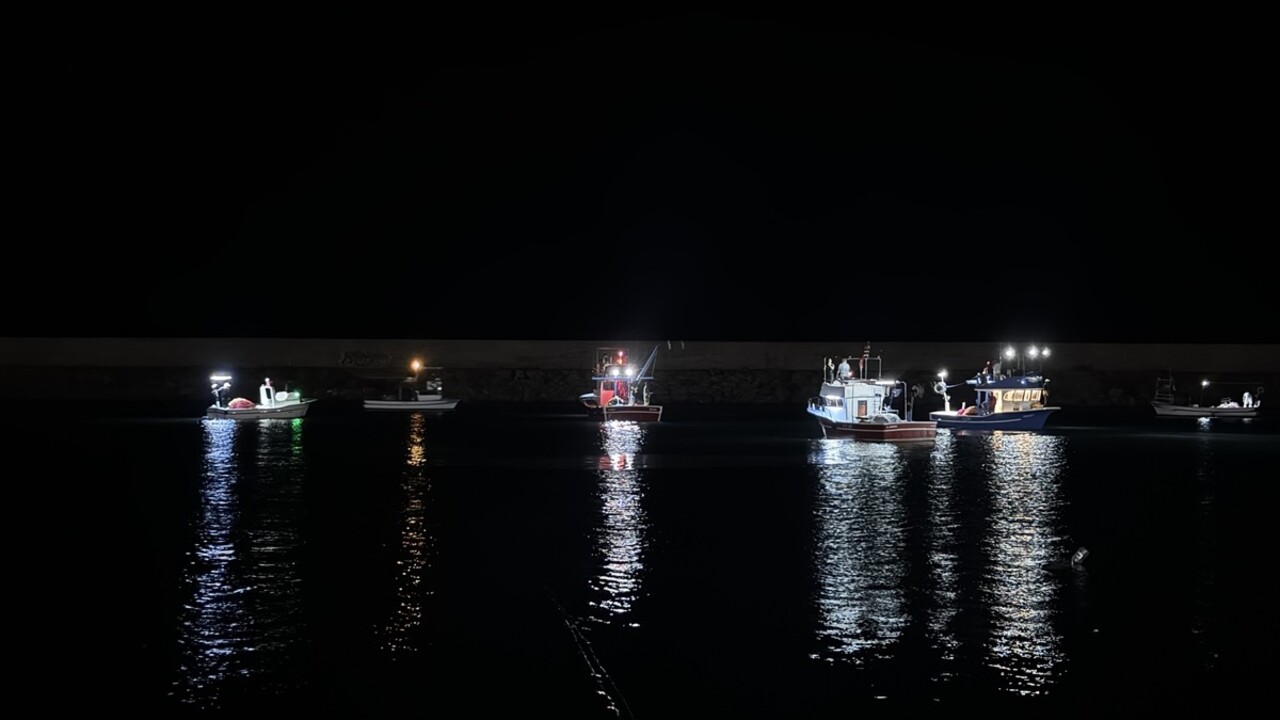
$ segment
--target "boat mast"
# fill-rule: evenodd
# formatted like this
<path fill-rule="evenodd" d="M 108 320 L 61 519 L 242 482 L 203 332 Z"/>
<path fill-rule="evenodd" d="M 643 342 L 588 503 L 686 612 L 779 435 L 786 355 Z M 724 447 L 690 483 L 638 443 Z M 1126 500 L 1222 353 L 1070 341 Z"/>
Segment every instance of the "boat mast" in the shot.
<path fill-rule="evenodd" d="M 636 379 L 638 380 L 643 379 L 648 372 L 650 372 L 656 358 L 656 354 L 661 346 L 656 344 L 647 359 L 638 372 Z"/>

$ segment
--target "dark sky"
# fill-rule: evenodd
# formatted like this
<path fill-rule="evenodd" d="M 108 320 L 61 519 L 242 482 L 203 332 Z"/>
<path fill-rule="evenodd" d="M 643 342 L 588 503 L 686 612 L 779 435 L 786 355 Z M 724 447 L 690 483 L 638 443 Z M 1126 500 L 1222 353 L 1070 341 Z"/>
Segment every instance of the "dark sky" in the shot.
<path fill-rule="evenodd" d="M 1272 77 L 1262 64 L 1263 46 L 1203 23 L 1177 26 L 1037 20 L 1019 28 L 913 30 L 843 17 L 778 18 L 694 14 L 622 20 L 560 16 L 426 17 L 380 35 L 230 26 L 182 32 L 109 34 L 56 56 L 35 141 L 58 220 L 30 244 L 33 267 L 50 267 L 72 302 L 39 301 L 13 284 L 3 292 L 9 312 L 0 335 L 76 335 L 758 340 L 1280 341 L 1275 322 L 1259 308 L 1272 304 L 1274 275 L 1263 258 L 1276 231 L 1253 221 L 1273 205 L 1260 178 L 1273 164 Z"/>

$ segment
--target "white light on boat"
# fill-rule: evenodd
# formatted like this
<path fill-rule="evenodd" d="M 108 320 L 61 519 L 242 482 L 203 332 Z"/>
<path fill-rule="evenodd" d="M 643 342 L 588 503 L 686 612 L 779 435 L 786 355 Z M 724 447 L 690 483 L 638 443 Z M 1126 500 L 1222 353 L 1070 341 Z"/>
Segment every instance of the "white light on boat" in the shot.
<path fill-rule="evenodd" d="M 1049 357 L 1050 355 L 1050 349 L 1048 348 L 1043 348 L 1040 354 L 1044 357 Z"/>
<path fill-rule="evenodd" d="M 632 377 L 635 373 L 635 369 L 631 366 L 627 366 L 625 370 L 626 377 Z"/>
<path fill-rule="evenodd" d="M 1210 383 L 1207 379 L 1202 379 L 1202 387 L 1207 387 Z"/>
<path fill-rule="evenodd" d="M 609 373 L 611 376 L 615 376 L 619 375 L 619 370 L 616 366 L 609 369 Z"/>
<path fill-rule="evenodd" d="M 1014 348 L 1010 347 L 1005 350 L 1005 357 L 1009 359 L 1013 359 L 1016 354 Z"/>
<path fill-rule="evenodd" d="M 223 382 L 228 381 L 233 378 L 231 375 L 223 373 L 225 374 L 214 374 L 209 377 L 212 382 Z"/>
<path fill-rule="evenodd" d="M 1028 350 L 1028 356 L 1031 358 L 1035 358 L 1039 355 L 1039 350 L 1035 346 L 1031 346 Z"/>
<path fill-rule="evenodd" d="M 947 371 L 944 369 L 938 372 L 938 377 L 943 380 L 945 380 L 947 376 Z"/>

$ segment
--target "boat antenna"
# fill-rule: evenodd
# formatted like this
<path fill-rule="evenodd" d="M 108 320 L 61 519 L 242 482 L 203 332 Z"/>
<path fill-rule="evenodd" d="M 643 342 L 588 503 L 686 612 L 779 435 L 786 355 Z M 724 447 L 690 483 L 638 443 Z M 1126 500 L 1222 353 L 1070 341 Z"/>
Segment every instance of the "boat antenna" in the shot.
<path fill-rule="evenodd" d="M 644 379 L 646 375 L 650 372 L 656 358 L 656 354 L 661 346 L 660 344 L 655 346 L 637 374 L 635 380 L 639 380 Z"/>

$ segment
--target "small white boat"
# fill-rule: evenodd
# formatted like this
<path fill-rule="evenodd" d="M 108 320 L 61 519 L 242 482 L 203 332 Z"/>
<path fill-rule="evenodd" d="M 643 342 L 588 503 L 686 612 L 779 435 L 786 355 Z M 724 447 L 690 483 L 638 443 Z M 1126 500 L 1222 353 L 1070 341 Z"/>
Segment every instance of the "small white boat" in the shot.
<path fill-rule="evenodd" d="M 440 370 L 441 368 L 424 367 L 420 360 L 414 359 L 410 365 L 413 375 L 400 381 L 393 392 L 388 392 L 379 397 L 363 399 L 364 410 L 389 411 L 425 411 L 432 412 L 453 410 L 460 401 L 455 398 L 448 398 L 443 395 L 443 383 L 438 374 L 424 381 L 419 382 L 419 374 L 424 370 Z"/>
<path fill-rule="evenodd" d="M 214 403 L 207 408 L 205 417 L 240 420 L 275 419 L 290 419 L 304 417 L 315 398 L 301 398 L 299 391 L 275 390 L 268 377 L 260 387 L 259 402 L 254 402 L 245 398 L 230 398 L 230 375 L 222 374 L 211 375 L 212 389 L 215 399 Z"/>
<path fill-rule="evenodd" d="M 405 410 L 436 411 L 453 410 L 460 400 L 451 398 L 445 398 L 437 394 L 425 394 L 414 391 L 412 396 L 401 399 L 365 399 L 362 406 L 367 410 Z"/>
<path fill-rule="evenodd" d="M 1183 418 L 1254 418 L 1260 416 L 1263 387 L 1258 387 L 1254 393 L 1246 391 L 1241 396 L 1241 402 L 1237 402 L 1231 397 L 1222 397 L 1217 405 L 1205 406 L 1198 404 L 1178 404 L 1174 397 L 1175 387 L 1171 373 L 1157 378 L 1157 386 L 1151 404 L 1156 415 L 1160 417 Z M 1201 390 L 1214 384 L 1207 380 L 1201 380 Z"/>

